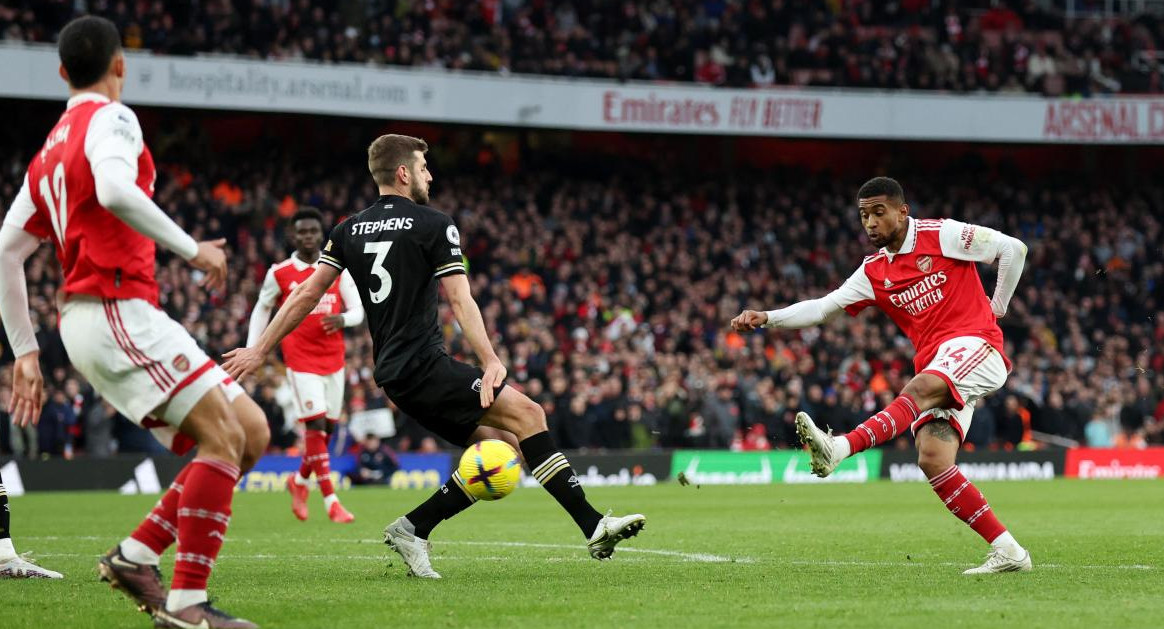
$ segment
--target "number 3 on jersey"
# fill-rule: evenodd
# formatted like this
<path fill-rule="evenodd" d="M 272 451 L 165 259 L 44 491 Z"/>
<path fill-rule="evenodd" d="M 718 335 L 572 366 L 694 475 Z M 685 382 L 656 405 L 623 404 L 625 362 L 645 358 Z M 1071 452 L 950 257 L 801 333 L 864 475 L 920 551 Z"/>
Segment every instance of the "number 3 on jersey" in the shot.
<path fill-rule="evenodd" d="M 47 207 L 51 223 L 62 249 L 64 249 L 64 239 L 67 227 L 67 192 L 65 186 L 65 171 L 63 163 L 58 163 L 53 171 L 51 188 L 48 176 L 41 177 L 39 184 L 39 191 Z"/>
<path fill-rule="evenodd" d="M 392 279 L 384 264 L 387 255 L 393 243 L 389 241 L 381 242 L 367 242 L 364 246 L 364 254 L 374 254 L 371 270 L 372 274 L 379 279 L 380 283 L 379 289 L 369 294 L 372 303 L 381 303 L 387 298 L 392 288 Z"/>

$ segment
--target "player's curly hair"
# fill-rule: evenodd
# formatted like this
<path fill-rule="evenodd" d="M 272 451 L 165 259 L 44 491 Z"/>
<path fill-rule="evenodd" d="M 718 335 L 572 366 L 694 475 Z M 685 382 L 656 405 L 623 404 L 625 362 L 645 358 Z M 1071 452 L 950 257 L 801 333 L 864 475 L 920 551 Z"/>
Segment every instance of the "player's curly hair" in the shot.
<path fill-rule="evenodd" d="M 419 150 L 422 154 L 428 152 L 428 145 L 424 140 L 414 137 L 395 134 L 387 134 L 379 137 L 371 143 L 368 149 L 368 167 L 376 184 L 382 186 L 392 185 L 395 180 L 395 172 L 401 164 L 411 169 L 415 161 L 414 152 Z"/>
<path fill-rule="evenodd" d="M 322 227 L 324 224 L 323 213 L 318 209 L 311 206 L 301 206 L 297 212 L 291 217 L 291 224 L 293 225 L 300 220 L 308 219 L 318 221 Z"/>
<path fill-rule="evenodd" d="M 858 199 L 864 199 L 884 195 L 889 200 L 899 203 L 903 203 L 905 199 L 903 189 L 899 182 L 894 179 L 889 177 L 880 176 L 869 180 L 862 185 L 859 190 L 857 196 Z"/>

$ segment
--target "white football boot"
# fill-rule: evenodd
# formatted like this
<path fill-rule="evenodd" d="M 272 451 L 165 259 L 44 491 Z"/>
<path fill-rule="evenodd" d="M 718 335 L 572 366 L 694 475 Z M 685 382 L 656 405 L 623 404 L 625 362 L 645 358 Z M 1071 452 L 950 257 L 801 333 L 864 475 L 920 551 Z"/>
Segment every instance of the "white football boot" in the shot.
<path fill-rule="evenodd" d="M 41 567 L 30 561 L 23 556 L 17 556 L 1 562 L 0 563 L 0 579 L 10 578 L 13 579 L 31 579 L 35 578 L 42 579 L 62 579 L 63 575 L 57 572 Z"/>
<path fill-rule="evenodd" d="M 795 418 L 796 431 L 802 443 L 810 448 L 811 454 L 811 472 L 822 479 L 831 474 L 843 458 L 837 450 L 831 431 L 826 432 L 819 429 L 808 414 L 799 411 Z"/>
<path fill-rule="evenodd" d="M 431 550 L 431 543 L 409 532 L 410 525 L 406 525 L 406 517 L 400 517 L 384 529 L 384 542 L 400 555 L 409 569 L 408 575 L 424 578 L 440 579 L 441 575 L 432 568 L 429 557 Z"/>
<path fill-rule="evenodd" d="M 1023 549 L 1021 558 L 1013 558 L 1006 555 L 999 549 L 993 549 L 988 553 L 985 563 L 979 567 L 968 569 L 962 573 L 967 575 L 1012 572 L 1025 572 L 1033 569 L 1029 551 Z"/>
<path fill-rule="evenodd" d="M 608 514 L 602 518 L 588 541 L 588 549 L 592 557 L 599 560 L 608 559 L 613 555 L 615 547 L 620 541 L 637 535 L 645 526 L 645 515 L 635 514 L 619 517 L 612 516 Z"/>

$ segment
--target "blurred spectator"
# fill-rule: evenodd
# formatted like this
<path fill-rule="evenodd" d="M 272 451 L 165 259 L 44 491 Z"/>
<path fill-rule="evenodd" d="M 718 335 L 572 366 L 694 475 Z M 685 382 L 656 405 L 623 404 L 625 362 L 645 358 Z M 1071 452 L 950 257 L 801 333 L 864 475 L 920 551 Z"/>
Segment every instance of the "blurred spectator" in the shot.
<path fill-rule="evenodd" d="M 383 444 L 378 436 L 369 433 L 362 442 L 358 460 L 358 467 L 351 479 L 354 484 L 386 484 L 390 482 L 392 475 L 400 468 L 395 454 L 388 446 Z"/>
<path fill-rule="evenodd" d="M 454 216 L 463 236 L 474 296 L 513 386 L 523 388 L 546 409 L 550 425 L 562 448 L 727 446 L 762 426 L 772 447 L 797 447 L 790 420 L 800 408 L 816 413 L 837 430 L 849 429 L 873 413 L 912 374 L 912 347 L 884 316 L 840 317 L 815 329 L 728 335 L 724 324 L 742 308 L 769 308 L 825 294 L 849 275 L 869 249 L 849 206 L 858 181 L 834 176 L 810 176 L 788 167 L 706 176 L 676 170 L 627 183 L 636 161 L 608 160 L 602 172 L 587 172 L 534 155 L 539 167 L 504 177 L 479 177 L 472 164 L 437 178 L 431 204 Z M 1161 258 L 1164 187 L 1149 179 L 1132 186 L 1106 182 L 1023 179 L 957 172 L 905 181 L 916 216 L 949 216 L 995 227 L 1021 238 L 1029 245 L 1028 269 L 1002 322 L 1014 368 L 1005 389 L 984 401 L 969 437 L 976 448 L 1025 447 L 1037 430 L 1095 445 L 1112 444 L 1122 422 L 1129 445 L 1161 440 L 1164 380 L 1164 263 Z M 365 172 L 315 160 L 315 154 L 276 150 L 262 156 L 224 153 L 197 163 L 178 150 L 160 157 L 156 201 L 199 239 L 220 234 L 230 242 L 230 286 L 220 294 L 202 290 L 189 266 L 163 251 L 157 259 L 162 308 L 184 324 L 214 358 L 241 344 L 262 274 L 289 250 L 276 202 L 236 215 L 212 191 L 225 180 L 248 200 L 290 198 L 322 208 L 330 224 L 375 198 Z M 41 345 L 46 387 L 55 402 L 44 428 L 50 452 L 63 453 L 67 442 L 89 455 L 156 449 L 148 435 L 103 406 L 70 368 L 56 329 L 55 299 L 60 274 L 51 249 L 44 245 L 27 263 L 30 309 Z M 348 414 L 371 420 L 388 415 L 399 451 L 438 448 L 427 432 L 391 406 L 373 381 L 371 339 L 363 328 L 347 332 Z M 280 369 L 276 361 L 247 386 L 268 415 L 276 449 L 294 447 L 297 436 L 285 420 Z M 18 191 L 27 157 L 8 148 L 0 157 L 0 202 L 8 204 Z M 453 354 L 472 360 L 451 311 L 442 301 L 437 321 Z M 0 444 L 20 456 L 38 456 L 37 430 L 10 428 Z M 191 125 L 170 121 L 184 138 L 202 134 Z M 0 367 L 0 403 L 11 377 L 10 368 Z M 982 267 L 984 284 L 993 287 L 994 269 Z"/>
<path fill-rule="evenodd" d="M 956 2 L 842 2 L 802 1 L 694 3 L 671 0 L 574 3 L 509 0 L 500 12 L 472 2 L 337 2 L 318 0 L 248 3 L 246 11 L 225 0 L 190 3 L 136 2 L 56 2 L 50 11 L 38 0 L 13 0 L 0 7 L 0 38 L 51 43 L 67 21 L 87 8 L 114 21 L 121 28 L 125 47 L 175 55 L 223 53 L 255 58 L 411 66 L 438 69 L 656 81 L 685 81 L 734 87 L 804 84 L 887 89 L 927 89 L 959 92 L 1025 89 L 1056 95 L 1065 89 L 1087 97 L 1097 91 L 1161 92 L 1159 49 L 1164 42 L 1162 23 L 1150 14 L 1097 19 L 1086 15 L 1070 20 L 1032 0 Z M 228 185 L 215 193 L 232 208 L 243 201 L 242 191 Z"/>

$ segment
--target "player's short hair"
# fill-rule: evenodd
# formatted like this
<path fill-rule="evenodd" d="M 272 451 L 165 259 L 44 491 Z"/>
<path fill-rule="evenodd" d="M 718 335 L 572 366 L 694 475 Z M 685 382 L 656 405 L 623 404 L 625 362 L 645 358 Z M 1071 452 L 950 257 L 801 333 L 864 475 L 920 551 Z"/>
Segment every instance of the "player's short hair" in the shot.
<path fill-rule="evenodd" d="M 905 199 L 903 189 L 899 182 L 892 178 L 881 176 L 869 180 L 860 187 L 857 197 L 861 199 L 874 197 L 884 195 L 888 200 L 903 203 Z"/>
<path fill-rule="evenodd" d="M 66 25 L 59 34 L 58 45 L 59 56 L 70 85 L 75 89 L 83 89 L 96 83 L 105 76 L 115 55 L 121 50 L 120 34 L 112 21 L 102 17 L 87 15 L 73 20 Z"/>
<path fill-rule="evenodd" d="M 422 154 L 428 152 L 428 145 L 424 140 L 414 137 L 395 134 L 387 134 L 379 137 L 371 143 L 368 149 L 368 166 L 376 185 L 391 185 L 394 181 L 395 172 L 400 165 L 411 167 L 414 162 L 414 152 L 419 150 Z"/>
<path fill-rule="evenodd" d="M 310 206 L 301 206 L 299 210 L 293 215 L 291 221 L 292 225 L 300 220 L 311 219 L 318 221 L 322 229 L 324 222 L 322 212 L 317 208 Z"/>

